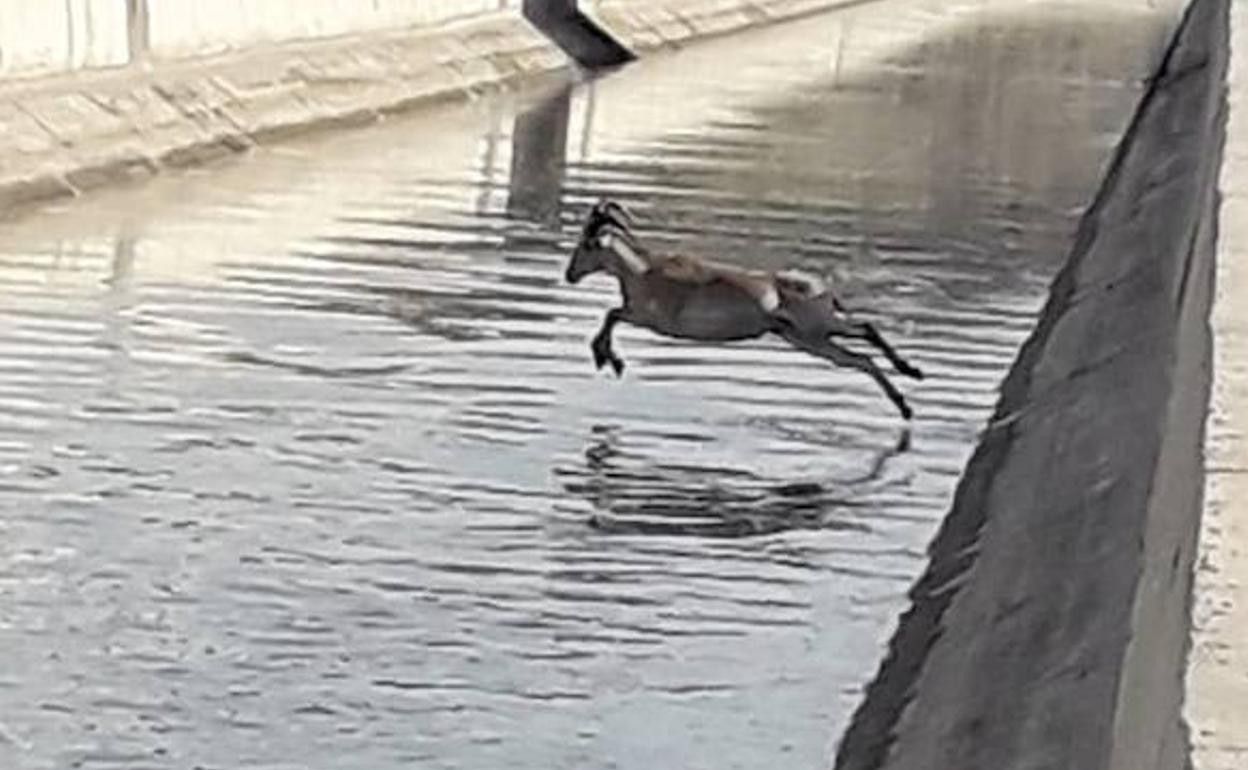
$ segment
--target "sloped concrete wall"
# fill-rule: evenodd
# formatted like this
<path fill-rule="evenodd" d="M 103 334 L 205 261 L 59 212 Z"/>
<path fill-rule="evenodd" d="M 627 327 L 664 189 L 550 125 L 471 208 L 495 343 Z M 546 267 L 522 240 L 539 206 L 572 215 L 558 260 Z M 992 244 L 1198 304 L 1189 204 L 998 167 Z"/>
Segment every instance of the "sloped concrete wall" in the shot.
<path fill-rule="evenodd" d="M 0 218 L 33 203 L 239 151 L 293 132 L 367 121 L 430 99 L 461 97 L 500 83 L 569 66 L 567 57 L 521 17 L 520 0 L 315 0 L 245 0 L 256 15 L 260 8 L 299 8 L 286 31 L 274 17 L 257 15 L 220 34 L 233 41 L 268 33 L 294 35 L 289 40 L 227 45 L 214 56 L 204 49 L 222 45 L 217 35 L 185 38 L 182 44 L 170 46 L 158 12 L 153 29 L 125 30 L 146 52 L 141 65 L 86 71 L 47 52 L 29 55 L 30 65 L 0 73 Z M 611 18 L 611 31 L 640 50 L 680 44 L 697 37 L 748 28 L 864 0 L 602 0 L 598 7 Z M 151 12 L 161 3 L 182 3 L 188 14 L 242 0 L 108 0 Z M 27 16 L 50 7 L 52 0 L 0 0 L 0 13 L 13 25 L 15 7 Z M 176 23 L 188 31 L 209 23 L 189 14 Z M 444 21 L 393 26 L 397 20 L 413 22 L 423 18 Z M 61 76 L 22 77 L 60 70 Z"/>
<path fill-rule="evenodd" d="M 314 41 L 411 29 L 427 31 L 460 20 L 509 18 L 519 22 L 522 0 L 0 0 L 0 80 L 120 66 L 141 59 L 154 64 L 299 41 Z M 720 34 L 838 6 L 888 0 L 579 0 L 579 7 L 614 29 L 631 48 L 654 48 L 709 34 Z"/>
<path fill-rule="evenodd" d="M 152 55 L 159 57 L 178 57 L 211 53 L 259 44 L 323 38 L 405 27 L 436 25 L 454 19 L 485 14 L 518 6 L 518 2 L 503 0 L 376 0 L 370 3 L 354 0 L 189 0 L 149 0 L 149 36 Z"/>
<path fill-rule="evenodd" d="M 1072 252 L 1052 287 L 1048 303 L 1003 385 L 1000 403 L 960 482 L 953 508 L 933 543 L 929 569 L 911 592 L 912 607 L 902 618 L 886 659 L 838 748 L 837 770 L 1180 770 L 1190 766 L 1189 735 L 1181 715 L 1204 472 L 1202 449 L 1212 364 L 1210 318 L 1218 221 L 1218 173 L 1224 141 L 1229 0 L 1194 0 L 1124 138 L 1100 191 L 1082 220 Z"/>
<path fill-rule="evenodd" d="M 412 27 L 433 27 L 445 22 L 503 12 L 518 13 L 519 0 L 0 0 L 0 78 L 30 76 L 122 65 L 139 56 L 173 59 L 248 48 L 256 45 L 318 39 Z"/>

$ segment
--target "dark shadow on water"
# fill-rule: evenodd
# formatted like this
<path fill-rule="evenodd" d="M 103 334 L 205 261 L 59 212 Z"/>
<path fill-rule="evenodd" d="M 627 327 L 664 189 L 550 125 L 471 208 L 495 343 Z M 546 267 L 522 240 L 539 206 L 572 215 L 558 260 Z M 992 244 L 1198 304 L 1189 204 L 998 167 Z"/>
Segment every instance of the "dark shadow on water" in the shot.
<path fill-rule="evenodd" d="M 581 468 L 557 470 L 565 491 L 589 501 L 596 510 L 587 521 L 591 528 L 609 534 L 742 538 L 798 529 L 871 531 L 853 512 L 869 505 L 866 494 L 887 484 L 885 474 L 889 461 L 910 450 L 911 434 L 908 426 L 900 431 L 894 444 L 874 452 L 864 473 L 845 479 L 772 479 L 744 470 L 708 466 L 640 461 L 621 450 L 619 428 L 596 424 L 584 455 L 586 464 Z"/>
<path fill-rule="evenodd" d="M 573 83 L 565 83 L 527 109 L 518 113 L 513 123 L 511 164 L 506 211 L 509 219 L 558 226 L 560 215 L 566 164 L 567 142 Z"/>
<path fill-rule="evenodd" d="M 369 216 L 347 216 L 342 220 L 356 225 L 377 226 L 400 232 L 384 235 L 324 236 L 320 242 L 334 246 L 334 251 L 304 251 L 299 255 L 308 259 L 349 265 L 410 267 L 413 272 L 421 271 L 428 256 L 441 254 L 453 240 L 456 252 L 506 264 L 532 262 L 550 266 L 549 276 L 527 279 L 536 288 L 556 288 L 563 279 L 557 265 L 568 245 L 561 225 L 566 216 L 564 194 L 569 113 L 575 83 L 560 84 L 514 116 L 511 134 L 511 158 L 505 210 L 498 215 L 480 211 L 470 224 L 412 217 L 400 220 Z M 556 318 L 553 299 L 550 313 L 534 309 L 533 297 L 513 274 L 504 283 L 492 270 L 482 275 L 478 285 L 447 292 L 429 285 L 360 285 L 359 301 L 319 302 L 305 308 L 321 312 L 391 316 L 422 334 L 460 342 L 481 336 L 458 322 L 488 319 L 551 322 Z M 490 148 L 500 139 L 500 130 L 486 137 Z M 493 162 L 494 149 L 486 156 Z M 425 233 L 408 235 L 404 230 Z"/>

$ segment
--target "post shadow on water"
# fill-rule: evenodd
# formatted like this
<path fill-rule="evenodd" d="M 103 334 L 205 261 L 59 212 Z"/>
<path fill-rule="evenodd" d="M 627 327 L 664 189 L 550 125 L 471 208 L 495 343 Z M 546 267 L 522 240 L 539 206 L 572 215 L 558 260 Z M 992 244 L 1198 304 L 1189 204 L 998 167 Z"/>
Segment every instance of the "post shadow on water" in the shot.
<path fill-rule="evenodd" d="M 496 167 L 506 133 L 497 122 L 484 137 L 486 148 L 481 170 L 480 189 L 476 215 L 482 222 L 458 226 L 444 222 L 369 216 L 350 216 L 343 219 L 354 224 L 432 228 L 444 232 L 457 232 L 471 238 L 456 248 L 465 254 L 494 258 L 507 262 L 557 259 L 561 253 L 567 144 L 572 95 L 577 83 L 570 81 L 555 86 L 545 96 L 514 115 L 510 134 L 511 164 L 505 172 Z M 362 305 L 322 302 L 317 309 L 369 314 L 381 312 L 419 332 L 449 340 L 463 341 L 480 338 L 480 333 L 459 323 L 463 319 L 505 314 L 509 318 L 553 323 L 554 312 L 518 308 L 506 286 L 490 283 L 448 294 L 428 286 L 366 285 L 365 290 L 386 300 Z M 395 261 L 407 262 L 411 253 L 436 253 L 445 247 L 444 241 L 405 234 L 400 237 L 329 236 L 322 239 L 344 249 L 329 258 L 342 263 L 357 260 L 353 252 L 361 247 L 393 249 Z M 489 209 L 490 194 L 505 187 L 506 201 L 500 217 Z M 562 272 L 553 269 L 545 286 L 558 286 Z"/>
<path fill-rule="evenodd" d="M 517 113 L 513 122 L 510 172 L 506 210 L 508 219 L 528 222 L 558 228 L 561 216 L 566 164 L 568 130 L 574 84 L 570 82 L 561 85 L 531 107 Z"/>

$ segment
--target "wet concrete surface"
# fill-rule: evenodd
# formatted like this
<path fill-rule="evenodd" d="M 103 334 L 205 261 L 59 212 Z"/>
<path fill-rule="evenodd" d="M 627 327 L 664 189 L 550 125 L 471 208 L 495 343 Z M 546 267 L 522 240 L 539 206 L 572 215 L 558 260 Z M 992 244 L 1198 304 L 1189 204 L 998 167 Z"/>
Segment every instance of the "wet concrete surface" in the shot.
<path fill-rule="evenodd" d="M 1026 335 L 1173 20 L 1145 2 L 1101 5 L 914 2 L 865 7 L 658 56 L 594 82 L 491 97 L 336 136 L 258 151 L 249 158 L 47 210 L 5 227 L 0 248 L 0 753 L 6 767 L 654 767 L 821 766 L 869 678 L 1017 347 Z M 604 193 L 626 202 L 653 244 L 755 266 L 798 265 L 824 272 L 930 376 L 908 392 L 918 416 L 907 432 L 870 381 L 765 341 L 710 348 L 622 329 L 617 344 L 632 366 L 622 382 L 593 372 L 587 342 L 615 298 L 609 284 L 561 285 L 563 262 L 583 209 Z"/>

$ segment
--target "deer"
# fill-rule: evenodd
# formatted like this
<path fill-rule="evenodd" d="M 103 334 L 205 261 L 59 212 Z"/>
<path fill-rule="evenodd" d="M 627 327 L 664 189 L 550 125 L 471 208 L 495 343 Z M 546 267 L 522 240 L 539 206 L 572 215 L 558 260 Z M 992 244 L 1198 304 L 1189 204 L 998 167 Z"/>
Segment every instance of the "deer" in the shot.
<path fill-rule="evenodd" d="M 914 415 L 904 396 L 870 355 L 854 351 L 834 342 L 836 338 L 862 340 L 883 355 L 897 373 L 921 381 L 924 373 L 899 355 L 871 323 L 855 318 L 820 277 L 795 270 L 767 271 L 749 269 L 690 256 L 652 253 L 633 232 L 634 218 L 620 203 L 604 198 L 591 207 L 565 271 L 565 280 L 573 286 L 592 274 L 605 273 L 617 279 L 623 303 L 608 311 L 590 346 L 596 370 L 609 364 L 619 378 L 626 364 L 614 349 L 613 333 L 617 325 L 624 322 L 668 337 L 706 342 L 746 341 L 774 333 L 798 350 L 840 366 L 852 367 L 870 376 L 907 421 Z"/>

